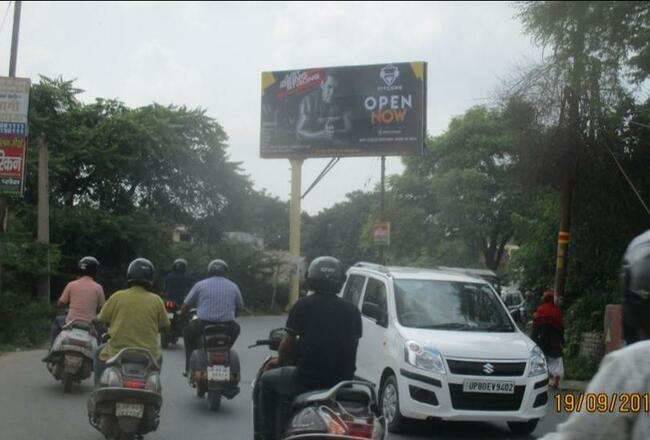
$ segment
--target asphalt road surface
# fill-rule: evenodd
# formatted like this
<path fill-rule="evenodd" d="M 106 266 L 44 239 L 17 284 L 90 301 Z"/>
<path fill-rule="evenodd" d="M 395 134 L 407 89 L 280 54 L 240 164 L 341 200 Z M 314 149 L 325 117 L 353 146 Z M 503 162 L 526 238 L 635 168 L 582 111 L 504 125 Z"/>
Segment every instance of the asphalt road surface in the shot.
<path fill-rule="evenodd" d="M 6 354 L 0 357 L 0 439 L 13 440 L 102 440 L 103 436 L 89 425 L 87 418 L 86 401 L 92 389 L 91 379 L 75 386 L 72 394 L 64 395 L 61 383 L 54 380 L 40 360 L 46 353 L 42 350 Z M 165 352 L 162 374 L 163 386 L 163 406 L 159 430 L 146 436 L 149 440 L 205 440 L 209 439 L 242 440 L 252 440 L 251 407 L 251 381 L 268 351 L 266 346 L 248 350 L 248 345 L 267 336 L 270 329 L 282 326 L 283 317 L 248 317 L 241 319 L 242 332 L 235 346 L 240 355 L 242 366 L 242 392 L 233 400 L 224 400 L 218 413 L 209 412 L 206 400 L 198 399 L 181 374 L 184 362 L 182 344 Z M 406 439 L 520 439 L 509 432 L 506 425 L 496 425 L 476 423 L 444 423 L 433 425 L 429 423 L 416 423 L 407 435 L 389 435 L 389 440 Z M 549 410 L 548 416 L 540 422 L 533 436 L 522 438 L 537 438 L 551 430 L 566 417 Z"/>

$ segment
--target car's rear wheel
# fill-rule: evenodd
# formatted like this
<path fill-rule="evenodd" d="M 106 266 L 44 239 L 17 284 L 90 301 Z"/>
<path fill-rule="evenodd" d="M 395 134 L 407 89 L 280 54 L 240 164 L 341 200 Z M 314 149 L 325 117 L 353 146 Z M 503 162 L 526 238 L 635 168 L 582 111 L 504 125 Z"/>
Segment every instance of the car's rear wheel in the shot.
<path fill-rule="evenodd" d="M 508 426 L 511 431 L 515 434 L 520 435 L 528 435 L 532 433 L 536 429 L 539 419 L 534 419 L 524 422 L 508 422 Z"/>
<path fill-rule="evenodd" d="M 407 422 L 407 418 L 403 417 L 400 411 L 399 400 L 399 393 L 396 377 L 392 375 L 385 379 L 381 388 L 380 399 L 382 412 L 389 432 L 398 433 L 403 431 Z"/>

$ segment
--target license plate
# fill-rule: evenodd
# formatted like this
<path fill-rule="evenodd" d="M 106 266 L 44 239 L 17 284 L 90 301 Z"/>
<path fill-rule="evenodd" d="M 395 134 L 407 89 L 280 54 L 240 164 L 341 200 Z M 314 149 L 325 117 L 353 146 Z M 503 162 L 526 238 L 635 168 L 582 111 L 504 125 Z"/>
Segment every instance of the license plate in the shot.
<path fill-rule="evenodd" d="M 120 403 L 116 403 L 115 413 L 116 417 L 126 416 L 136 418 L 142 418 L 144 410 L 144 404 L 140 404 Z"/>
<path fill-rule="evenodd" d="M 174 318 L 174 314 L 169 312 L 168 311 L 167 315 L 170 320 Z"/>
<path fill-rule="evenodd" d="M 503 394 L 513 394 L 515 387 L 514 382 L 496 381 L 465 380 L 463 384 L 463 391 L 469 393 L 480 393 Z"/>
<path fill-rule="evenodd" d="M 216 366 L 208 366 L 207 371 L 207 375 L 208 381 L 214 381 L 225 382 L 231 380 L 230 371 L 230 367 L 220 365 Z"/>

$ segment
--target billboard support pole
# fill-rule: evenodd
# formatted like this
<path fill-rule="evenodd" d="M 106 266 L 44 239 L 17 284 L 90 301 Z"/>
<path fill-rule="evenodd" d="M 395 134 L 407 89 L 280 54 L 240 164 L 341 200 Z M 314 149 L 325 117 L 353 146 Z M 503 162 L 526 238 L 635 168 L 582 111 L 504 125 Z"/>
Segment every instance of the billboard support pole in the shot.
<path fill-rule="evenodd" d="M 301 179 L 303 159 L 290 159 L 291 169 L 291 191 L 290 214 L 290 241 L 289 246 L 290 254 L 293 256 L 296 263 L 295 270 L 291 278 L 291 286 L 287 308 L 290 308 L 299 299 L 299 286 L 300 282 L 299 277 L 300 273 L 299 266 L 299 262 L 301 250 Z"/>
<path fill-rule="evenodd" d="M 385 220 L 385 156 L 381 156 L 381 169 L 380 192 L 380 221 L 382 224 Z M 384 250 L 384 246 L 380 244 L 379 249 L 379 256 L 380 262 L 383 266 L 386 262 L 385 259 Z"/>
<path fill-rule="evenodd" d="M 18 41 L 22 1 L 15 1 L 14 6 L 14 14 L 12 36 L 10 53 L 9 78 L 15 78 L 18 46 Z M 2 265 L 4 257 L 4 247 L 5 234 L 7 230 L 8 208 L 8 201 L 6 196 L 0 194 L 0 296 L 2 293 Z"/>

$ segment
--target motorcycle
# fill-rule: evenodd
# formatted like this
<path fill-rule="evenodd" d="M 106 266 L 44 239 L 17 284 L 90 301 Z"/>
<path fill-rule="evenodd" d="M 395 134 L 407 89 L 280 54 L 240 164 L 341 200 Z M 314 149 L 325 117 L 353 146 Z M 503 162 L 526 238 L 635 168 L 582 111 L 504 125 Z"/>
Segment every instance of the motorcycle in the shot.
<path fill-rule="evenodd" d="M 64 393 L 70 393 L 74 383 L 80 383 L 91 376 L 93 369 L 93 355 L 97 347 L 97 340 L 93 333 L 92 325 L 84 321 L 75 320 L 66 324 L 55 340 L 47 356 L 44 360 L 50 373 L 58 380 L 62 381 Z"/>
<path fill-rule="evenodd" d="M 169 301 L 165 301 L 165 307 L 171 324 L 171 328 L 161 331 L 161 347 L 166 350 L 169 346 L 177 343 L 178 339 L 182 337 L 184 324 L 185 323 L 184 319 L 180 314 L 180 305 L 173 301 L 167 300 Z"/>
<path fill-rule="evenodd" d="M 385 438 L 385 420 L 379 409 L 374 385 L 366 381 L 352 380 L 341 382 L 329 389 L 313 391 L 301 394 L 291 401 L 280 402 L 275 409 L 275 420 L 288 420 L 285 426 L 280 426 L 276 435 L 276 440 L 318 439 L 323 440 L 333 439 L 346 440 L 381 440 Z M 259 370 L 253 383 L 253 420 L 255 440 L 264 440 L 261 431 L 262 415 L 258 406 L 260 389 L 259 384 L 261 375 L 268 369 L 275 356 L 271 355 L 266 358 Z M 286 333 L 285 329 L 275 329 L 269 334 L 269 339 L 259 340 L 248 348 L 260 346 L 269 346 L 270 350 L 277 351 L 281 341 Z M 290 413 L 288 419 L 281 415 Z"/>
<path fill-rule="evenodd" d="M 231 347 L 230 327 L 225 324 L 216 323 L 211 325 L 207 325 L 203 328 L 200 347 L 192 352 L 190 360 L 190 368 L 189 383 L 196 391 L 198 397 L 202 398 L 207 395 L 208 408 L 212 411 L 216 411 L 220 408 L 222 396 L 230 400 L 239 394 L 240 366 L 238 355 Z"/>
<path fill-rule="evenodd" d="M 160 373 L 160 367 L 149 351 L 141 348 L 124 348 L 116 355 L 107 361 L 106 368 L 102 374 L 97 387 L 88 400 L 87 409 L 90 424 L 108 439 L 121 440 L 141 439 L 143 435 L 156 430 L 159 424 L 162 401 Z"/>

